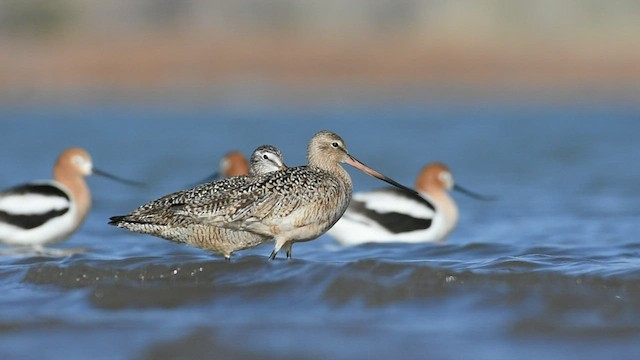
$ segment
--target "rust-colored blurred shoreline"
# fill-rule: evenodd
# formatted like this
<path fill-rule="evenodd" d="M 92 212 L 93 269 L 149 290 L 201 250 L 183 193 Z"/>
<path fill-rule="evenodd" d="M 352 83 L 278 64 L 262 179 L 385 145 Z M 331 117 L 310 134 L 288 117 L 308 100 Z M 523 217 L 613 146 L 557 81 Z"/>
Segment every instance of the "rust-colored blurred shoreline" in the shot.
<path fill-rule="evenodd" d="M 601 44 L 577 43 L 561 46 L 556 43 L 516 42 L 507 43 L 467 41 L 460 39 L 442 39 L 438 41 L 397 35 L 382 39 L 365 37 L 344 38 L 272 33 L 261 35 L 224 34 L 206 37 L 172 33 L 168 34 L 155 33 L 150 35 L 85 37 L 73 36 L 28 41 L 0 38 L 0 92 L 5 100 L 25 96 L 43 96 L 56 93 L 81 94 L 88 89 L 109 89 L 116 92 L 121 90 L 127 96 L 166 89 L 190 89 L 195 92 L 236 83 L 261 83 L 276 84 L 282 89 L 329 88 L 337 84 L 343 86 L 351 84 L 365 88 L 398 89 L 406 85 L 431 88 L 464 88 L 472 92 L 503 92 L 508 95 L 514 87 L 530 90 L 543 96 L 553 89 L 601 89 L 605 93 L 612 91 L 634 98 L 640 94 L 640 48 L 627 46 L 626 42 Z"/>

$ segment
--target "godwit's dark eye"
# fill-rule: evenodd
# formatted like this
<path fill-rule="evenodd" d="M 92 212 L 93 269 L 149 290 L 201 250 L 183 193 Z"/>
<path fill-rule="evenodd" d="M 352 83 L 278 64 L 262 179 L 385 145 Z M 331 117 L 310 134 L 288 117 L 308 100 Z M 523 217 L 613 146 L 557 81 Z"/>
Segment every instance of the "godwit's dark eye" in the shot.
<path fill-rule="evenodd" d="M 338 148 L 339 146 L 340 145 L 336 142 L 333 142 L 332 145 L 334 148 Z"/>
<path fill-rule="evenodd" d="M 267 154 L 263 155 L 263 159 L 268 160 L 269 159 L 267 155 L 265 155 Z"/>

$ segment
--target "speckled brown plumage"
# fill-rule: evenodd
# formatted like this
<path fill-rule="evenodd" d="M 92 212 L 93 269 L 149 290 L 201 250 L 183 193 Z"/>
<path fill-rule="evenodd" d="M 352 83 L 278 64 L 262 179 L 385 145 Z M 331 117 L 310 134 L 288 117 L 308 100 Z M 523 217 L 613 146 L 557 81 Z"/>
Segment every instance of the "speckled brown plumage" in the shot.
<path fill-rule="evenodd" d="M 285 248 L 287 258 L 291 257 L 291 249 L 294 243 L 315 239 L 335 224 L 345 211 L 350 201 L 352 190 L 351 178 L 339 163 L 343 162 L 349 164 L 371 175 L 400 187 L 410 192 L 414 192 L 364 165 L 349 154 L 343 141 L 338 135 L 327 131 L 322 131 L 314 135 L 309 144 L 307 154 L 309 165 L 291 168 L 258 176 L 251 181 L 231 191 L 220 192 L 191 201 L 172 206 L 173 213 L 203 224 L 240 231 L 248 231 L 269 238 L 273 238 L 276 243 L 270 258 L 274 259 L 281 248 Z"/>
<path fill-rule="evenodd" d="M 309 143 L 307 154 L 309 165 L 285 169 L 255 176 L 233 178 L 169 195 L 141 207 L 128 216 L 112 218 L 111 224 L 135 231 L 148 233 L 220 252 L 228 258 L 231 250 L 255 246 L 269 239 L 275 239 L 275 246 L 270 258 L 274 259 L 281 248 L 285 249 L 287 258 L 291 257 L 293 243 L 315 239 L 329 229 L 342 216 L 350 201 L 352 190 L 351 178 L 339 163 L 347 163 L 375 177 L 411 192 L 415 191 L 397 183 L 363 164 L 349 154 L 343 141 L 338 135 L 328 131 L 322 131 L 315 134 Z M 208 240 L 199 238 L 201 232 L 205 232 Z M 165 227 L 158 229 L 159 222 Z M 219 237 L 210 234 L 225 234 Z"/>
<path fill-rule="evenodd" d="M 236 231 L 194 222 L 190 218 L 176 214 L 173 210 L 174 206 L 188 204 L 242 187 L 248 183 L 256 176 L 260 174 L 285 168 L 280 151 L 272 146 L 265 145 L 256 149 L 252 155 L 250 175 L 228 178 L 216 182 L 202 184 L 190 189 L 176 192 L 141 206 L 128 215 L 112 217 L 110 224 L 132 231 L 152 235 L 219 253 L 229 259 L 234 252 L 257 246 L 269 238 L 258 234 L 241 231 Z"/>
<path fill-rule="evenodd" d="M 230 192 L 216 194 L 210 197 L 203 197 L 198 201 L 174 205 L 173 210 L 176 214 L 200 221 L 204 224 L 259 234 L 268 238 L 276 238 L 276 252 L 284 245 L 290 258 L 292 243 L 314 239 L 329 229 L 343 214 L 349 202 L 352 190 L 351 181 L 345 171 L 340 167 L 343 173 L 338 176 L 315 166 L 301 166 L 259 176 L 253 181 Z"/>

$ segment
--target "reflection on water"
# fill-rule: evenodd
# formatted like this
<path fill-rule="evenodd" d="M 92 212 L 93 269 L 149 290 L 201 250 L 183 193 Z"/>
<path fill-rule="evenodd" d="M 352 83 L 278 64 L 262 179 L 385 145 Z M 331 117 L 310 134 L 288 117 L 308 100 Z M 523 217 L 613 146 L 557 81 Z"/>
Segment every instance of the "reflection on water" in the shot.
<path fill-rule="evenodd" d="M 583 359 L 632 358 L 640 352 L 636 340 L 640 335 L 640 224 L 637 220 L 640 171 L 635 165 L 640 108 L 616 105 L 551 106 L 482 104 L 464 107 L 436 103 L 424 105 L 331 105 L 313 110 L 267 107 L 156 108 L 101 106 L 0 109 L 7 121 L 2 145 L 0 182 L 5 187 L 40 176 L 47 178 L 57 150 L 72 145 L 87 147 L 97 161 L 118 173 L 149 182 L 150 188 L 132 189 L 90 177 L 95 206 L 82 230 L 57 248 L 63 253 L 18 254 L 4 247 L 0 261 L 0 303 L 5 310 L 0 317 L 0 358 L 110 358 L 171 359 L 209 355 L 216 358 L 378 358 L 385 357 L 422 358 L 535 359 L 542 357 Z M 498 194 L 499 200 L 488 204 L 456 196 L 461 212 L 460 224 L 446 244 L 394 244 L 342 247 L 327 236 L 297 246 L 294 260 L 267 261 L 271 243 L 237 254 L 229 264 L 218 256 L 152 237 L 129 233 L 106 225 L 109 216 L 129 211 L 147 201 L 187 186 L 217 167 L 217 157 L 234 148 L 247 153 L 260 144 L 271 143 L 281 148 L 289 164 L 303 164 L 307 140 L 320 128 L 338 131 L 354 155 L 398 181 L 410 184 L 423 164 L 436 160 L 446 162 L 461 182 L 485 193 Z M 350 170 L 356 191 L 381 186 L 377 181 Z"/>

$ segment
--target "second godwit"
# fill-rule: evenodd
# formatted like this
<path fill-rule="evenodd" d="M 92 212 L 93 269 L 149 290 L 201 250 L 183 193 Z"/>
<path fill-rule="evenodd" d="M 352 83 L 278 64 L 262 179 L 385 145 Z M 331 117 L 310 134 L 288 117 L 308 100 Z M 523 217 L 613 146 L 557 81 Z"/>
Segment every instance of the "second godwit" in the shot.
<path fill-rule="evenodd" d="M 198 199 L 237 188 L 249 182 L 258 175 L 286 168 L 279 150 L 269 144 L 256 148 L 251 157 L 251 164 L 248 176 L 238 176 L 211 183 L 199 185 L 191 189 L 173 193 L 141 206 L 128 215 L 112 217 L 109 224 L 135 232 L 147 234 L 219 253 L 229 260 L 234 252 L 254 247 L 269 239 L 261 235 L 243 231 L 238 231 L 202 224 L 191 219 L 174 213 L 173 209 L 176 204 L 187 204 Z"/>
<path fill-rule="evenodd" d="M 444 241 L 457 225 L 458 219 L 458 209 L 455 202 L 448 194 L 448 190 L 456 190 L 478 199 L 491 199 L 472 192 L 454 183 L 453 176 L 447 167 L 441 163 L 432 163 L 423 168 L 416 180 L 416 189 L 419 194 L 411 194 L 391 188 L 382 189 L 366 192 L 355 193 L 351 202 L 343 217 L 329 230 L 329 234 L 341 243 L 348 245 L 354 245 L 370 242 L 404 242 L 411 243 Z"/>
<path fill-rule="evenodd" d="M 291 257 L 293 243 L 315 239 L 335 224 L 345 211 L 350 201 L 352 190 L 352 182 L 350 176 L 339 163 L 347 163 L 375 177 L 411 193 L 415 192 L 365 165 L 349 154 L 343 140 L 337 134 L 327 131 L 321 131 L 314 135 L 309 143 L 307 153 L 308 165 L 290 168 L 258 176 L 255 180 L 230 191 L 217 193 L 202 197 L 197 201 L 174 205 L 173 209 L 175 213 L 205 224 L 237 231 L 246 231 L 275 240 L 275 246 L 269 258 L 274 259 L 281 248 L 285 249 L 287 258 Z"/>
<path fill-rule="evenodd" d="M 90 191 L 83 177 L 95 174 L 100 175 L 123 182 L 132 182 L 118 178 L 94 167 L 90 156 L 85 150 L 78 148 L 71 148 L 62 152 L 55 164 L 53 171 L 53 180 L 34 182 L 14 187 L 0 193 L 0 242 L 12 245 L 40 248 L 44 245 L 61 241 L 67 238 L 80 227 L 91 207 L 91 198 Z"/>

